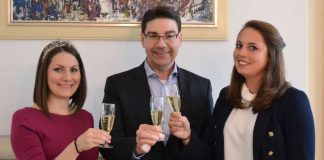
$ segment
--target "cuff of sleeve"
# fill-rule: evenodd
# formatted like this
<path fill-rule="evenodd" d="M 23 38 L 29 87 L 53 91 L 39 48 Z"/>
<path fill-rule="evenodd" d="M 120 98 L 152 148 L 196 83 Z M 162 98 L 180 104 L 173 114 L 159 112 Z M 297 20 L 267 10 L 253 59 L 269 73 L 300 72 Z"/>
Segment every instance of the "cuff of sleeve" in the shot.
<path fill-rule="evenodd" d="M 132 155 L 132 159 L 135 160 L 140 160 L 141 158 L 142 157 L 146 154 L 136 155 L 135 154 L 133 151 Z"/>

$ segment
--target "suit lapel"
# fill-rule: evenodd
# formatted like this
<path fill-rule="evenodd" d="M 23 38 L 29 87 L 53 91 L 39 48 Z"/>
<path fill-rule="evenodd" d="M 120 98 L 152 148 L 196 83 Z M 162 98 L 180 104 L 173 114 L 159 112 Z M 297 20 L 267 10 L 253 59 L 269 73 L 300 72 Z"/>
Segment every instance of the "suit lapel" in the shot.
<path fill-rule="evenodd" d="M 233 108 L 230 105 L 226 104 L 225 103 L 225 107 L 220 106 L 220 110 L 216 109 L 217 115 L 216 123 L 217 122 L 216 124 L 217 126 L 216 125 L 217 129 L 218 129 L 222 131 L 223 131 L 225 124 L 225 123 L 231 112 Z M 220 113 L 222 114 L 217 114 Z M 223 135 L 223 132 L 222 133 Z"/>
<path fill-rule="evenodd" d="M 216 154 L 219 155 L 220 159 L 224 159 L 224 128 L 226 121 L 230 114 L 233 109 L 233 107 L 229 105 L 226 101 L 225 94 L 223 94 L 222 97 L 220 97 L 217 99 L 221 101 L 219 102 L 217 101 L 215 106 L 214 110 L 213 114 L 214 114 L 212 118 L 215 123 L 213 127 L 217 128 L 216 129 L 215 131 L 216 137 L 216 141 L 219 145 L 223 145 L 223 147 L 217 147 L 216 145 Z"/>
<path fill-rule="evenodd" d="M 233 107 L 229 105 L 226 101 L 225 97 L 225 93 L 224 96 L 223 94 L 224 97 L 220 97 L 217 99 L 222 101 L 220 102 L 215 102 L 218 103 L 214 106 L 218 108 L 214 108 L 213 114 L 214 114 L 212 118 L 215 119 L 212 121 L 215 121 L 216 129 L 217 139 L 219 139 L 219 138 L 223 140 L 224 135 L 222 134 L 225 132 L 223 132 L 226 121 L 230 114 L 233 109 Z"/>
<path fill-rule="evenodd" d="M 178 74 L 177 79 L 180 95 L 181 104 L 181 108 L 180 109 L 181 113 L 184 113 L 181 115 L 186 115 L 187 113 L 187 111 L 185 107 L 182 107 L 187 105 L 186 103 L 187 101 L 185 100 L 187 96 L 188 92 L 189 94 L 188 88 L 189 86 L 188 85 L 187 78 L 182 69 L 178 67 L 177 70 L 178 70 Z"/>
<path fill-rule="evenodd" d="M 135 95 L 137 95 L 135 101 L 141 102 L 145 102 L 142 104 L 147 108 L 143 111 L 144 113 L 144 115 L 149 117 L 150 119 L 150 99 L 151 95 L 149 86 L 145 70 L 144 65 L 144 63 L 143 63 L 138 67 L 137 67 L 135 71 L 133 73 L 134 81 Z M 130 99 L 133 99 L 135 97 L 130 97 Z"/>
<path fill-rule="evenodd" d="M 264 138 L 268 124 L 271 118 L 272 112 L 271 107 L 264 110 L 262 110 L 258 113 L 257 120 L 256 119 L 253 135 L 253 154 L 254 160 L 258 160 L 261 146 L 263 142 Z"/>

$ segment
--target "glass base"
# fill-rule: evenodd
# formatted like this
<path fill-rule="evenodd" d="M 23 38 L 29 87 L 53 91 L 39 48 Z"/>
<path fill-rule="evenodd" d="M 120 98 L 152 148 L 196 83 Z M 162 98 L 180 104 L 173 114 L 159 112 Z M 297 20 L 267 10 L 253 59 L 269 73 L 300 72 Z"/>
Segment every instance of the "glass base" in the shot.
<path fill-rule="evenodd" d="M 107 143 L 103 144 L 100 144 L 99 147 L 102 148 L 113 148 L 113 146 L 112 146 Z"/>

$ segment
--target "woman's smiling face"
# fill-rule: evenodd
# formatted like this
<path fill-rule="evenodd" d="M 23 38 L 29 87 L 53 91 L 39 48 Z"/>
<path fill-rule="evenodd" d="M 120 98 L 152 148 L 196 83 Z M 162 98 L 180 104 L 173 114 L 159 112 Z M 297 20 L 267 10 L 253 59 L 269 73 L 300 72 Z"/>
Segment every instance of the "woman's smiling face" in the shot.
<path fill-rule="evenodd" d="M 263 37 L 262 36 L 258 31 L 252 28 L 245 28 L 245 29 L 241 31 L 237 38 L 236 45 L 233 56 L 234 57 L 234 61 L 235 67 L 238 72 L 239 73 L 246 78 L 255 78 L 259 79 L 259 78 L 263 77 L 265 69 L 266 69 L 268 62 L 268 50 Z"/>
<path fill-rule="evenodd" d="M 58 98 L 68 99 L 75 93 L 78 88 L 80 84 L 81 76 L 79 66 L 79 64 L 76 58 L 71 54 L 67 52 L 62 52 L 57 54 L 52 58 L 52 59 L 49 65 L 47 73 L 48 75 L 48 85 L 50 92 L 50 96 L 52 96 Z"/>

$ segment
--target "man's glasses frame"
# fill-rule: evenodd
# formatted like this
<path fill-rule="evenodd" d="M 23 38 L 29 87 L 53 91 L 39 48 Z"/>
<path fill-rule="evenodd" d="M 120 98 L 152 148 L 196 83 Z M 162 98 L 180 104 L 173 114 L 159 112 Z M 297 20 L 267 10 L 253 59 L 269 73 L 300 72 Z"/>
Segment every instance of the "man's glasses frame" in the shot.
<path fill-rule="evenodd" d="M 180 33 L 168 33 L 164 35 L 159 35 L 155 33 L 146 33 L 148 34 L 143 33 L 144 35 L 144 36 L 148 42 L 156 43 L 159 42 L 161 38 L 167 43 L 174 43 L 177 38 L 179 34 Z"/>

